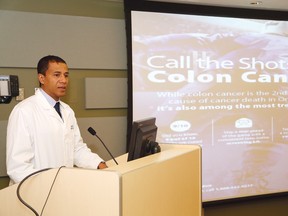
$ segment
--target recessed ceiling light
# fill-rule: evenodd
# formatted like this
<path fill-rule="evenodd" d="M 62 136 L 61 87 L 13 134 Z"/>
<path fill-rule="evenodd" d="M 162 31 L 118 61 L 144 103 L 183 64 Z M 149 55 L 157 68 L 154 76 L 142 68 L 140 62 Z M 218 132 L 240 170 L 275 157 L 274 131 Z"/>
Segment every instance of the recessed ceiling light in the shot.
<path fill-rule="evenodd" d="M 256 2 L 252 2 L 249 4 L 254 5 L 260 5 L 264 3 L 261 1 L 254 1 Z"/>

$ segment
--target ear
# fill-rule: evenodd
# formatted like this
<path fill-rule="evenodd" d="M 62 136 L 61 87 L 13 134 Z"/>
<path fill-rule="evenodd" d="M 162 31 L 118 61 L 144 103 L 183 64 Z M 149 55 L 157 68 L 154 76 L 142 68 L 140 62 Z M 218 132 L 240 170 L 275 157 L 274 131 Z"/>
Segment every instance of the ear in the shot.
<path fill-rule="evenodd" d="M 45 76 L 44 75 L 39 73 L 38 75 L 38 79 L 41 84 L 42 85 L 43 85 L 45 80 Z"/>

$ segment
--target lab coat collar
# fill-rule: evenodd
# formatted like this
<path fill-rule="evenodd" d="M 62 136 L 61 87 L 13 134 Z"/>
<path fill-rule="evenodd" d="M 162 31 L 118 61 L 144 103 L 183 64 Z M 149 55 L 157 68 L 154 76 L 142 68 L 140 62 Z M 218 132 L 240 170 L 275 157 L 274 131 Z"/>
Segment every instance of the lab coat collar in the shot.
<path fill-rule="evenodd" d="M 49 102 L 46 97 L 45 97 L 41 91 L 41 90 L 39 87 L 35 92 L 36 97 L 39 98 L 39 99 L 45 108 L 48 109 L 53 108 L 55 104 Z M 60 104 L 64 110 L 65 109 L 68 108 L 68 105 L 60 100 L 59 99 Z"/>
<path fill-rule="evenodd" d="M 61 122 L 69 116 L 70 116 L 69 106 L 65 103 L 61 101 L 58 102 L 60 102 L 62 117 L 62 119 L 55 110 L 54 108 L 48 101 L 42 93 L 40 89 L 37 89 L 35 93 L 35 95 L 37 98 L 37 99 L 43 108 L 44 109 L 49 113 L 49 115 L 58 119 L 62 121 Z"/>

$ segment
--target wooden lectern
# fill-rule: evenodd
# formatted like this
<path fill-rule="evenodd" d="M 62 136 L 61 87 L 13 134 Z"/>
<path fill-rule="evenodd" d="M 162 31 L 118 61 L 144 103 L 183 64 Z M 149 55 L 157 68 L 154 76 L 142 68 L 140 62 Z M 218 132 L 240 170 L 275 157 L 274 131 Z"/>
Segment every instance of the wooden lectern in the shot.
<path fill-rule="evenodd" d="M 21 196 L 39 215 L 48 216 L 150 216 L 201 216 L 201 147 L 194 145 L 181 145 L 161 144 L 162 152 L 132 161 L 127 162 L 127 154 L 121 156 L 116 159 L 120 165 L 116 166 L 112 160 L 108 162 L 109 168 L 103 170 L 99 170 L 72 168 L 63 168 L 59 171 L 49 197 L 45 205 L 52 183 L 55 178 L 58 169 L 52 169 L 38 174 L 28 179 L 22 184 L 20 192 Z M 35 214 L 18 200 L 16 193 L 18 184 L 0 190 L 0 216 L 33 216 Z"/>

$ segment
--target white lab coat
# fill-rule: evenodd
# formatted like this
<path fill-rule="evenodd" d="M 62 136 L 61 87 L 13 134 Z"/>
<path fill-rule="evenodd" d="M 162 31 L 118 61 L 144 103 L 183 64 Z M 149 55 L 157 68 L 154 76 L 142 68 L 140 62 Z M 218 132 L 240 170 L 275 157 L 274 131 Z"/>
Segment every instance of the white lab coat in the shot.
<path fill-rule="evenodd" d="M 16 183 L 20 181 L 25 177 L 30 174 L 41 169 L 48 168 L 56 168 L 61 166 L 72 167 L 75 165 L 79 167 L 92 168 L 97 168 L 102 159 L 96 154 L 92 153 L 82 139 L 74 113 L 70 106 L 61 101 L 61 112 L 63 120 L 61 118 L 52 106 L 48 102 L 39 89 L 35 94 L 15 106 L 9 117 L 7 131 L 7 172 L 11 180 Z"/>

